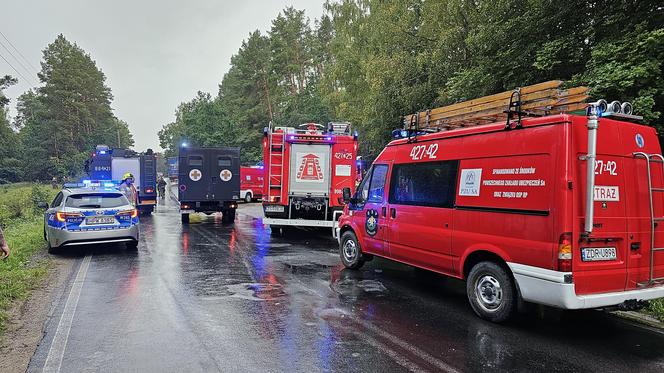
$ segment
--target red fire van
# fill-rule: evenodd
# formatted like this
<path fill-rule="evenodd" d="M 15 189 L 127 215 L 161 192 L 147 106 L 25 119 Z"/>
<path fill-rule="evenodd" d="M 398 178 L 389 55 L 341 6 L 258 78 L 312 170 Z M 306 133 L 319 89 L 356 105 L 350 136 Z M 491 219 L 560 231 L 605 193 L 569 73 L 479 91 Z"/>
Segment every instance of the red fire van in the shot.
<path fill-rule="evenodd" d="M 519 300 L 567 309 L 602 308 L 613 306 L 636 308 L 647 300 L 664 297 L 664 196 L 663 157 L 657 135 L 653 128 L 628 121 L 631 115 L 595 116 L 560 114 L 525 119 L 515 128 L 502 122 L 459 128 L 433 133 L 409 132 L 406 138 L 394 140 L 380 154 L 353 196 L 347 190 L 344 197 L 348 203 L 339 222 L 338 234 L 342 263 L 349 268 L 358 268 L 371 256 L 378 256 L 465 280 L 470 304 L 479 317 L 497 322 L 504 321 L 512 315 Z M 588 162 L 593 162 L 592 169 L 587 173 Z"/>
<path fill-rule="evenodd" d="M 262 196 L 264 185 L 264 176 L 265 172 L 263 166 L 245 167 L 244 166 L 240 168 L 241 185 L 240 188 L 240 198 L 249 203 L 256 199 L 262 198 Z"/>

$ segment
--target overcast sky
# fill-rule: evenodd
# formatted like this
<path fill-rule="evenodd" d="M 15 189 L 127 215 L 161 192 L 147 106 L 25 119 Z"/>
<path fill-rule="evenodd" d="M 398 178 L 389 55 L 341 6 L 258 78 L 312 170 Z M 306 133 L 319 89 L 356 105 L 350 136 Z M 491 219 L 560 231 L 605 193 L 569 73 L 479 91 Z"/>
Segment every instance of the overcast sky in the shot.
<path fill-rule="evenodd" d="M 116 116 L 128 122 L 136 143 L 134 149 L 142 151 L 148 148 L 158 149 L 157 131 L 165 124 L 172 121 L 178 104 L 194 97 L 198 90 L 216 94 L 223 75 L 228 71 L 231 57 L 252 30 L 268 31 L 272 21 L 284 7 L 291 5 L 298 9 L 304 9 L 311 22 L 323 13 L 323 0 L 110 0 L 102 1 L 80 0 L 22 0 L 18 1 L 3 1 L 0 17 L 0 30 L 27 59 L 29 63 L 22 62 L 27 71 L 0 45 L 0 56 L 5 58 L 29 80 L 22 78 L 0 57 L 0 75 L 10 74 L 19 78 L 19 84 L 4 91 L 11 98 L 12 116 L 15 112 L 16 97 L 38 82 L 35 69 L 40 67 L 41 51 L 61 33 L 89 53 L 105 74 L 114 96 L 113 106 Z M 0 42 L 20 58 L 1 35 Z"/>

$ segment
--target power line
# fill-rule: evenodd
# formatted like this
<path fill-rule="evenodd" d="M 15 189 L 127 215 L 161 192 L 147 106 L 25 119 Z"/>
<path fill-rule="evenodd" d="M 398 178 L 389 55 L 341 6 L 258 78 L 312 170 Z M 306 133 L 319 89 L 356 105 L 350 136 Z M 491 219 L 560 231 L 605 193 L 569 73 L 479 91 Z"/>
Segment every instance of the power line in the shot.
<path fill-rule="evenodd" d="M 28 76 L 32 75 L 31 74 L 30 70 L 26 68 L 20 60 L 3 44 L 1 40 L 0 42 L 0 46 L 1 46 L 9 53 L 11 57 L 13 57 L 16 62 L 21 66 L 26 73 L 28 73 Z M 34 80 L 30 79 L 32 81 L 30 82 L 34 82 Z M 23 78 L 27 80 L 25 77 Z M 33 85 L 32 83 L 30 84 Z"/>
<path fill-rule="evenodd" d="M 34 88 L 34 85 L 30 83 L 28 79 L 18 70 L 1 54 L 0 53 L 0 58 L 2 58 L 13 70 L 29 84 L 31 88 Z"/>
<path fill-rule="evenodd" d="M 13 43 L 0 31 L 0 34 L 10 45 L 23 59 L 33 70 L 36 73 L 38 73 L 39 69 L 35 68 L 30 62 L 20 51 L 17 47 L 15 47 Z"/>

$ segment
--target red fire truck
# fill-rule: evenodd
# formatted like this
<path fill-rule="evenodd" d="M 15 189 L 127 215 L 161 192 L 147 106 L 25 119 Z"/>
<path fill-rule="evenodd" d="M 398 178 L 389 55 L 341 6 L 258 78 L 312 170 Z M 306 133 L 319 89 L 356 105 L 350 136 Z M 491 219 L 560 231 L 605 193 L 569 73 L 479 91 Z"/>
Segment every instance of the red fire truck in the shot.
<path fill-rule="evenodd" d="M 355 163 L 358 143 L 357 133 L 352 133 L 350 123 L 330 123 L 326 126 L 309 122 L 298 127 L 266 127 L 264 131 L 263 149 L 266 178 L 263 194 L 263 203 L 265 218 L 263 222 L 275 229 L 289 226 L 326 227 L 334 229 L 343 206 L 342 191 L 345 187 L 354 190 L 356 171 Z"/>
<path fill-rule="evenodd" d="M 358 268 L 372 256 L 379 256 L 465 280 L 469 303 L 480 317 L 497 322 L 508 319 L 523 301 L 570 309 L 619 307 L 625 309 L 641 308 L 646 300 L 664 297 L 664 159 L 657 134 L 652 127 L 639 124 L 642 118 L 632 115 L 629 104 L 599 102 L 590 105 L 588 115 L 573 115 L 565 113 L 569 109 L 586 107 L 585 103 L 544 107 L 549 115 L 527 118 L 523 102 L 513 105 L 510 98 L 507 122 L 495 120 L 470 122 L 473 106 L 455 110 L 464 118 L 461 126 L 451 115 L 437 125 L 417 126 L 423 122 L 432 123 L 437 113 L 427 113 L 420 116 L 381 152 L 354 195 L 345 189 L 343 198 L 349 202 L 339 222 L 340 259 L 347 268 Z M 480 102 L 478 111 L 486 111 L 487 102 Z"/>

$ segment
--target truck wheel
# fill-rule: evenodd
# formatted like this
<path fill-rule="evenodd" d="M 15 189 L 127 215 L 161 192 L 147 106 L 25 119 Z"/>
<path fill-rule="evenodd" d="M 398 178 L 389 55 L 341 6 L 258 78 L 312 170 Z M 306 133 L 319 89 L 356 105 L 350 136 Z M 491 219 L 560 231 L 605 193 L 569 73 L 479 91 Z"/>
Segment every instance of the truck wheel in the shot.
<path fill-rule="evenodd" d="M 188 213 L 186 214 L 181 214 L 181 222 L 184 224 L 189 224 L 189 215 Z"/>
<path fill-rule="evenodd" d="M 466 285 L 467 295 L 471 306 L 475 313 L 483 319 L 493 322 L 499 323 L 508 320 L 513 314 L 517 305 L 517 295 L 513 280 L 508 272 L 501 266 L 493 262 L 485 261 L 477 264 L 472 268 L 467 279 Z"/>
<path fill-rule="evenodd" d="M 236 214 L 235 216 L 236 210 L 234 209 L 230 209 L 222 212 L 222 223 L 227 223 L 225 224 L 232 223 L 235 221 Z"/>
<path fill-rule="evenodd" d="M 358 269 L 362 267 L 365 261 L 365 259 L 361 251 L 361 247 L 355 234 L 351 231 L 347 231 L 342 234 L 340 241 L 340 256 L 343 264 L 346 268 L 353 269 Z"/>
<path fill-rule="evenodd" d="M 247 192 L 245 196 L 245 202 L 247 203 L 251 203 L 252 201 L 252 196 L 250 192 Z"/>

